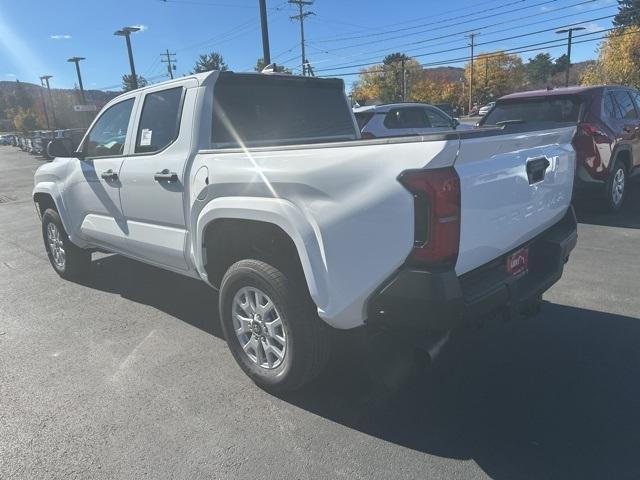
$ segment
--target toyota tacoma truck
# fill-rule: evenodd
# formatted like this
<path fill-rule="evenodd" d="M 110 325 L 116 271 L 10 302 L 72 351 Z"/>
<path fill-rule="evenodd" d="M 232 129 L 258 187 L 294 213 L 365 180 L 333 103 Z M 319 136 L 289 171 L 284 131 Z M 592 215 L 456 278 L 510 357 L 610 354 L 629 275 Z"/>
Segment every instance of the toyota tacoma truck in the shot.
<path fill-rule="evenodd" d="M 241 369 L 263 388 L 282 391 L 299 388 L 316 376 L 327 362 L 336 330 L 394 328 L 421 335 L 440 335 L 497 315 L 512 315 L 531 308 L 559 278 L 577 238 L 575 216 L 570 205 L 576 158 L 571 144 L 576 124 L 528 125 L 526 130 L 496 128 L 369 140 L 361 139 L 341 80 L 215 71 L 181 78 L 123 94 L 107 104 L 93 122 L 73 157 L 54 141 L 49 150 L 57 159 L 37 169 L 33 197 L 41 219 L 44 244 L 54 270 L 65 279 L 88 274 L 93 252 L 111 252 L 201 280 L 219 292 L 219 316 L 229 348 Z"/>

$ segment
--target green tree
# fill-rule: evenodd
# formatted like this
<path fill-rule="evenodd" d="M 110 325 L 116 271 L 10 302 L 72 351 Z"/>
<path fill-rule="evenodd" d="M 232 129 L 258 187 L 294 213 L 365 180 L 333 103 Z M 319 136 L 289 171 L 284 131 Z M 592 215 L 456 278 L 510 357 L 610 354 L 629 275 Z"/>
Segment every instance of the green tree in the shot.
<path fill-rule="evenodd" d="M 567 55 L 563 54 L 555 60 L 553 70 L 553 74 L 565 72 L 569 65 L 569 59 Z"/>
<path fill-rule="evenodd" d="M 263 58 L 259 58 L 256 63 L 256 65 L 254 68 L 255 71 L 260 72 L 267 66 L 265 63 Z M 284 73 L 291 74 L 292 72 L 290 69 L 285 67 L 281 65 L 276 64 L 275 69 L 276 72 L 280 73 Z"/>
<path fill-rule="evenodd" d="M 534 57 L 529 59 L 529 63 L 526 65 L 527 77 L 530 83 L 534 85 L 543 85 L 547 83 L 549 78 L 553 74 L 554 66 L 549 53 L 540 53 Z"/>
<path fill-rule="evenodd" d="M 144 87 L 148 85 L 148 82 L 143 76 L 139 75 L 136 76 L 137 80 L 137 88 L 134 83 L 132 74 L 125 74 L 122 78 L 122 91 L 125 92 Z"/>
<path fill-rule="evenodd" d="M 618 0 L 618 12 L 614 18 L 613 23 L 616 27 L 622 28 L 634 25 L 640 26 L 640 0 Z"/>
<path fill-rule="evenodd" d="M 200 73 L 215 70 L 225 71 L 229 69 L 223 58 L 221 54 L 217 52 L 213 52 L 209 54 L 201 54 L 195 64 L 194 69 L 192 73 Z"/>

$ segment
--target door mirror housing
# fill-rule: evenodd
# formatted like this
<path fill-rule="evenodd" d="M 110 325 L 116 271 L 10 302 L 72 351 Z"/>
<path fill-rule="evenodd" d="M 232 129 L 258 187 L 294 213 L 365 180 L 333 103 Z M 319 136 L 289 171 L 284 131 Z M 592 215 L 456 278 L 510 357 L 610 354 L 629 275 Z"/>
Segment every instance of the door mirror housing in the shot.
<path fill-rule="evenodd" d="M 58 138 L 60 139 L 55 139 L 49 142 L 47 146 L 47 152 L 48 156 L 53 158 L 60 157 L 73 157 L 78 158 L 82 160 L 84 158 L 84 154 L 81 152 L 77 152 L 73 151 L 71 139 L 63 138 Z"/>
<path fill-rule="evenodd" d="M 452 128 L 455 129 L 460 125 L 460 121 L 458 119 L 454 118 L 452 120 Z"/>

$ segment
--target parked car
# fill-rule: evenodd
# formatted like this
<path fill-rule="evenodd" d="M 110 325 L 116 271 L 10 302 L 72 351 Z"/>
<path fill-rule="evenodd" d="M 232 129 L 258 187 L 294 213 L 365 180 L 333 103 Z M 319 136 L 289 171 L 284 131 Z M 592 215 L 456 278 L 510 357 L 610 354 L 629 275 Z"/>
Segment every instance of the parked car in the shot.
<path fill-rule="evenodd" d="M 0 145 L 7 146 L 5 145 L 10 145 L 11 141 L 9 136 L 0 136 Z"/>
<path fill-rule="evenodd" d="M 615 86 L 592 86 L 563 88 L 516 93 L 500 98 L 495 109 L 480 121 L 480 126 L 547 121 L 552 127 L 561 124 L 578 124 L 578 130 L 573 142 L 577 155 L 576 195 L 601 195 L 605 206 L 616 212 L 623 204 L 627 192 L 629 177 L 640 175 L 640 92 L 631 88 Z"/>
<path fill-rule="evenodd" d="M 494 101 L 495 102 L 490 102 L 487 104 L 481 107 L 478 111 L 478 115 L 483 116 L 484 116 L 495 106 L 496 102 Z"/>
<path fill-rule="evenodd" d="M 122 94 L 107 104 L 92 124 L 75 156 L 44 164 L 36 171 L 33 197 L 42 220 L 43 240 L 54 270 L 65 279 L 88 274 L 93 250 L 113 252 L 204 281 L 219 291 L 219 317 L 231 353 L 244 372 L 265 389 L 290 390 L 302 386 L 321 371 L 330 355 L 334 330 L 384 327 L 408 333 L 412 342 L 444 341 L 448 332 L 498 314 L 507 316 L 537 308 L 543 292 L 557 281 L 576 242 L 576 221 L 570 204 L 575 162 L 571 141 L 576 126 L 540 127 L 533 125 L 522 131 L 474 130 L 399 138 L 361 140 L 341 80 L 273 74 L 244 74 L 214 71 L 181 78 Z M 58 157 L 56 139 L 49 148 Z"/>
<path fill-rule="evenodd" d="M 359 107 L 354 109 L 354 114 L 363 138 L 368 138 L 415 135 L 454 130 L 464 130 L 471 129 L 471 126 L 462 124 L 439 109 L 431 105 L 416 103 L 396 103 L 382 105 Z"/>

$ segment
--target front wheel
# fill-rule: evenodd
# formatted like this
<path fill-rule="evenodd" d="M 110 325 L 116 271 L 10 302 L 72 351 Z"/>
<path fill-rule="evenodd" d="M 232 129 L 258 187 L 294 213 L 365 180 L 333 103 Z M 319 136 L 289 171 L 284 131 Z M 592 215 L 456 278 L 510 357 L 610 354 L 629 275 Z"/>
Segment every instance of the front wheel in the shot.
<path fill-rule="evenodd" d="M 326 364 L 330 353 L 330 329 L 318 316 L 306 290 L 297 283 L 293 282 L 283 272 L 264 262 L 256 260 L 243 260 L 232 265 L 226 273 L 221 283 L 219 302 L 220 317 L 225 338 L 235 359 L 244 372 L 260 387 L 273 391 L 290 391 L 300 388 L 317 376 Z"/>
<path fill-rule="evenodd" d="M 48 257 L 55 271 L 62 277 L 66 279 L 78 279 L 84 275 L 89 271 L 91 263 L 91 253 L 77 246 L 71 242 L 64 228 L 58 212 L 52 209 L 47 209 L 44 213 L 42 219 L 42 228 L 43 238 Z"/>
<path fill-rule="evenodd" d="M 607 206 L 610 211 L 614 212 L 619 210 L 622 206 L 626 193 L 627 173 L 624 164 L 620 161 L 616 161 L 616 162 L 607 183 L 606 194 Z"/>

